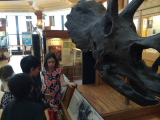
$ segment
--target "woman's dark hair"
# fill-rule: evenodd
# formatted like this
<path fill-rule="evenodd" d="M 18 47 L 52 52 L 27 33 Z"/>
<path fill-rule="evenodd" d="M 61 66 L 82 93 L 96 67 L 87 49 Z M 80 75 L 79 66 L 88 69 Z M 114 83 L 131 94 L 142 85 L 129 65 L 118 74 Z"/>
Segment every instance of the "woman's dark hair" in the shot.
<path fill-rule="evenodd" d="M 3 81 L 5 81 L 5 79 L 11 77 L 12 76 L 14 72 L 12 66 L 8 65 L 6 65 L 0 68 L 0 79 Z"/>
<path fill-rule="evenodd" d="M 27 74 L 23 73 L 19 73 L 21 74 L 17 74 L 10 79 L 8 83 L 8 86 L 10 91 L 17 99 L 19 98 L 23 98 L 27 97 L 30 93 L 32 88 L 32 81 L 31 77 Z"/>
<path fill-rule="evenodd" d="M 47 71 L 48 70 L 48 66 L 47 63 L 48 59 L 53 58 L 55 59 L 55 67 L 56 69 L 59 65 L 59 61 L 57 59 L 55 54 L 51 52 L 50 52 L 46 54 L 44 60 L 44 67 Z"/>

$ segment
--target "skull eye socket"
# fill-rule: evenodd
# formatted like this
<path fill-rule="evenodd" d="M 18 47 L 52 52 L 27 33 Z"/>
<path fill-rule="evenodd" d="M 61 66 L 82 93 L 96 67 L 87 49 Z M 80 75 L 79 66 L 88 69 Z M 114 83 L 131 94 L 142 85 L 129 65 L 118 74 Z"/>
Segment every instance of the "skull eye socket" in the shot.
<path fill-rule="evenodd" d="M 104 28 L 104 31 L 105 35 L 109 36 L 107 35 L 111 34 L 112 29 L 112 25 L 113 25 L 112 21 L 108 21 Z"/>

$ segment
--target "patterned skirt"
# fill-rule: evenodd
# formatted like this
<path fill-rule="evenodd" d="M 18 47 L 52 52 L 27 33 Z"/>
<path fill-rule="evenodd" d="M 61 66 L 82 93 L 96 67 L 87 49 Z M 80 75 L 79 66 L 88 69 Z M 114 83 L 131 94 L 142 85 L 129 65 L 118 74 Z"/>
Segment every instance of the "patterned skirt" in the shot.
<path fill-rule="evenodd" d="M 7 104 L 12 100 L 14 99 L 14 96 L 10 93 L 12 92 L 5 92 L 1 100 L 1 104 L 0 109 L 2 108 L 3 110 Z"/>

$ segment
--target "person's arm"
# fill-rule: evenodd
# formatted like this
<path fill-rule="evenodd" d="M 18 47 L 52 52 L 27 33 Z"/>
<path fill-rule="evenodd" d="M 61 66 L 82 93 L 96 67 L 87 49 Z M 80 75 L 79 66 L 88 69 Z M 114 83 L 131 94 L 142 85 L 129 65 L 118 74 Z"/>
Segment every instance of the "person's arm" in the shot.
<path fill-rule="evenodd" d="M 45 94 L 41 93 L 41 95 L 40 95 L 42 99 L 45 99 Z M 41 90 L 42 92 L 44 91 L 44 81 L 43 82 Z M 45 77 L 43 76 L 43 78 Z M 44 79 L 44 80 L 46 80 Z M 43 75 L 43 74 L 42 74 Z"/>
<path fill-rule="evenodd" d="M 68 82 L 65 82 L 63 75 L 63 73 L 61 73 L 60 76 L 60 81 L 62 86 L 64 87 L 68 86 Z"/>
<path fill-rule="evenodd" d="M 42 103 L 38 103 L 42 106 L 43 110 L 45 110 L 49 108 L 53 111 L 56 112 L 58 109 L 59 108 L 55 105 L 50 104 L 52 103 L 46 102 L 48 103 L 40 102 Z"/>
<path fill-rule="evenodd" d="M 64 77 L 62 72 L 60 75 L 60 81 L 62 86 L 64 87 L 68 86 L 72 88 L 77 87 L 77 84 L 74 82 L 65 82 Z"/>
<path fill-rule="evenodd" d="M 1 86 L 1 91 L 3 91 L 4 93 L 4 89 L 2 85 Z"/>

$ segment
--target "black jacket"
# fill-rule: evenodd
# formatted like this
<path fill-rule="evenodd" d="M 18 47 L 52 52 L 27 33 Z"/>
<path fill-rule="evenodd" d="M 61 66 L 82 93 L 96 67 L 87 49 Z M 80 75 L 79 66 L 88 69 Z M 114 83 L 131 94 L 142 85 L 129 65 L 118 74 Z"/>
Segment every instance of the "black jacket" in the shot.
<path fill-rule="evenodd" d="M 41 89 L 38 85 L 36 81 L 33 79 L 33 91 L 32 91 L 30 96 L 33 101 L 40 104 L 43 108 L 45 110 L 48 108 L 50 108 L 50 103 L 45 103 L 43 102 L 45 101 L 41 100 L 45 98 L 45 96 L 46 95 L 42 94 Z"/>
<path fill-rule="evenodd" d="M 43 109 L 42 106 L 39 105 L 39 104 L 32 101 L 28 99 L 24 99 L 16 100 L 16 99 L 12 101 L 4 108 L 2 115 L 1 120 L 46 120 L 46 117 Z"/>

